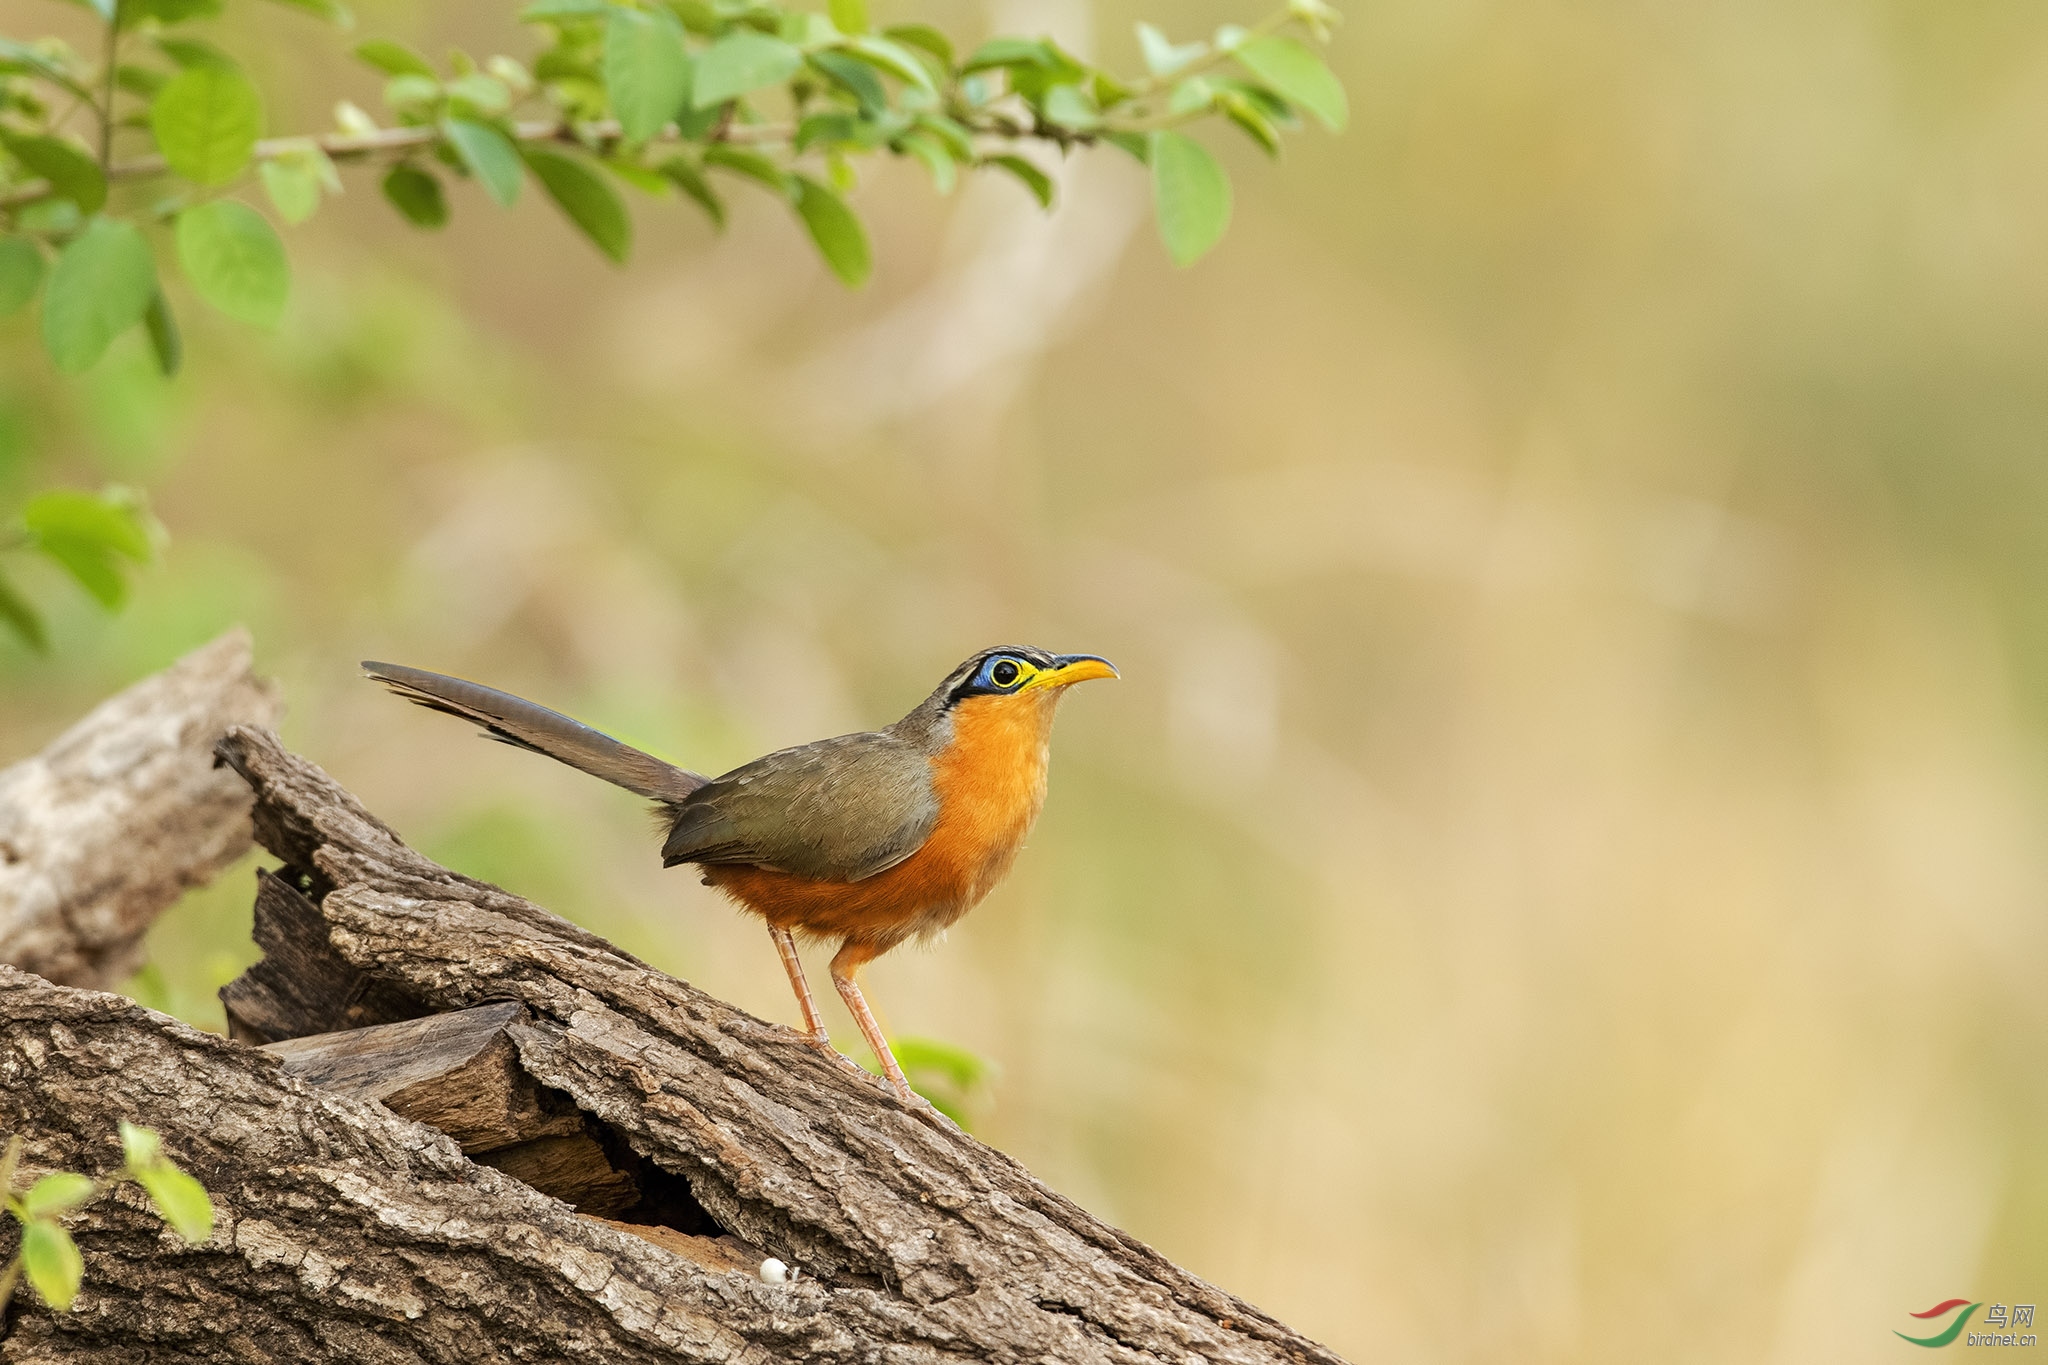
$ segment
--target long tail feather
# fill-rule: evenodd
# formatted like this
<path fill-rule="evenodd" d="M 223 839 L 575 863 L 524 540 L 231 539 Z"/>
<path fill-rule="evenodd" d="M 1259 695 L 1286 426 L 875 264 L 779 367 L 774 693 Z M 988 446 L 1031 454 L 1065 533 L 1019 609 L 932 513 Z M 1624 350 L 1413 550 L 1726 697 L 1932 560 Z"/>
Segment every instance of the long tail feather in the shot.
<path fill-rule="evenodd" d="M 367 661 L 361 665 L 366 675 L 402 697 L 424 707 L 470 720 L 482 726 L 486 737 L 536 752 L 646 797 L 663 802 L 679 801 L 707 783 L 707 777 L 679 768 L 548 708 L 476 683 L 395 664 Z"/>

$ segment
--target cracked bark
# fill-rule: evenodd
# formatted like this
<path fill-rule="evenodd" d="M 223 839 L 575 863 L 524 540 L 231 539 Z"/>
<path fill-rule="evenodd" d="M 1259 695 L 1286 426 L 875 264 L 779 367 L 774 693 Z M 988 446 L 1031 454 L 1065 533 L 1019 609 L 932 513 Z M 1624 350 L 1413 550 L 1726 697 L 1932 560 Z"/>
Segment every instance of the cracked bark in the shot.
<path fill-rule="evenodd" d="M 103 703 L 37 755 L 0 771 L 0 960 L 67 984 L 105 988 L 126 979 L 138 965 L 140 937 L 153 921 L 191 887 L 205 883 L 252 847 L 249 790 L 214 764 L 213 745 L 233 724 L 275 725 L 281 710 L 274 685 L 254 675 L 247 632 L 235 630 Z"/>
<path fill-rule="evenodd" d="M 222 1224 L 205 1247 L 183 1250 L 120 1191 L 79 1219 L 87 1285 L 71 1315 L 17 1306 L 0 1360 L 737 1361 L 1336 1362 L 1336 1356 L 1096 1219 L 926 1107 L 908 1105 L 811 1048 L 795 1031 L 752 1018 L 518 898 L 418 856 L 325 775 L 259 730 L 235 729 L 219 750 L 255 791 L 258 839 L 286 864 L 259 897 L 258 936 L 270 956 L 222 993 L 236 1034 L 258 1044 L 504 1002 L 517 1063 L 554 1105 L 572 1107 L 646 1193 L 639 1205 L 601 1221 L 465 1155 L 449 1137 L 367 1100 L 313 1089 L 264 1051 L 205 1035 L 116 999 L 0 973 L 0 1126 L 28 1133 L 32 1161 L 98 1172 L 117 1163 L 115 1119 L 149 1123 L 217 1198 Z M 766 1283 L 753 1268 L 767 1255 L 803 1269 L 796 1283 Z"/>

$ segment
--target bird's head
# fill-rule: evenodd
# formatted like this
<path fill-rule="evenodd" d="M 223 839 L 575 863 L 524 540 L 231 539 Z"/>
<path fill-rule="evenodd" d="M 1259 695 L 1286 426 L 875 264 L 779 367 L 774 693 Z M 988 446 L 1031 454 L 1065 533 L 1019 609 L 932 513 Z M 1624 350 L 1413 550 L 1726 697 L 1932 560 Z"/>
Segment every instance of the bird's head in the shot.
<path fill-rule="evenodd" d="M 949 710 L 959 707 L 1017 709 L 1050 714 L 1067 687 L 1080 681 L 1119 677 L 1116 669 L 1100 656 L 1077 654 L 1058 655 L 1030 647 L 1004 646 L 982 650 L 955 669 L 938 691 L 944 707 Z"/>

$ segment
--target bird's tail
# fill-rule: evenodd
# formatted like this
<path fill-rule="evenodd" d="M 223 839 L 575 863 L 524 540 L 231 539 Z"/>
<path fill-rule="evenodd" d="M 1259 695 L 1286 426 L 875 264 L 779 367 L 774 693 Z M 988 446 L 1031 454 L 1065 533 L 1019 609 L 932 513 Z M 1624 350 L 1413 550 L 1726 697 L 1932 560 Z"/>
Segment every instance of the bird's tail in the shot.
<path fill-rule="evenodd" d="M 550 709 L 480 684 L 400 665 L 367 661 L 361 665 L 366 675 L 408 701 L 481 724 L 486 737 L 539 753 L 653 800 L 677 802 L 707 783 L 707 777 L 679 768 Z"/>

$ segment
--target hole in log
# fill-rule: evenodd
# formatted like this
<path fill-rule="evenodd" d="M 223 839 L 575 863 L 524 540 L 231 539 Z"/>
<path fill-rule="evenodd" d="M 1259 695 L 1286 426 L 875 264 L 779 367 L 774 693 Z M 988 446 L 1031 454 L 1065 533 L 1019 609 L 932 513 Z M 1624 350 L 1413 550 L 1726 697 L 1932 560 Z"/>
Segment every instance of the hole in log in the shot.
<path fill-rule="evenodd" d="M 698 1202 L 687 1181 L 638 1155 L 618 1132 L 577 1108 L 568 1096 L 538 1085 L 522 1068 L 506 1027 L 530 1020 L 524 1006 L 504 1002 L 355 1029 L 281 1040 L 264 1045 L 290 1074 L 325 1091 L 381 1102 L 395 1113 L 446 1132 L 474 1162 L 492 1166 L 588 1215 L 623 1226 L 629 1232 L 646 1226 L 707 1241 L 725 1237 L 725 1231 Z"/>

